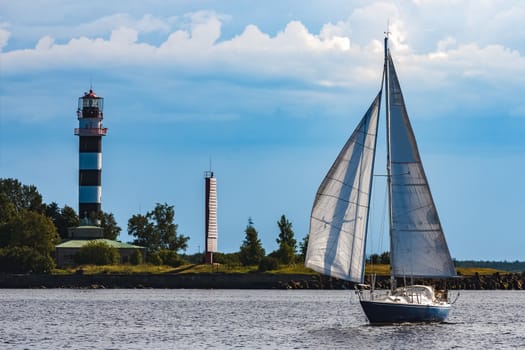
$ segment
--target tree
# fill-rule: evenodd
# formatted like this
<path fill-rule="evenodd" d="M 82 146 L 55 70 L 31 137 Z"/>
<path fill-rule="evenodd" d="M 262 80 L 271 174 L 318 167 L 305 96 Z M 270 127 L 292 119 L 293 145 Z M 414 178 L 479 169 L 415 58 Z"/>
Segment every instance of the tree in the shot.
<path fill-rule="evenodd" d="M 390 262 L 390 253 L 387 251 L 380 254 L 374 253 L 370 255 L 367 262 L 371 264 L 389 264 Z"/>
<path fill-rule="evenodd" d="M 113 265 L 118 264 L 120 260 L 120 256 L 117 249 L 111 246 L 104 242 L 94 240 L 88 243 L 83 246 L 75 255 L 74 259 L 77 264 L 109 265 Z"/>
<path fill-rule="evenodd" d="M 181 258 L 176 252 L 177 251 L 166 249 L 160 249 L 159 254 L 163 264 L 166 265 L 173 267 L 177 267 L 183 264 L 184 262 Z"/>
<path fill-rule="evenodd" d="M 57 229 L 61 229 L 66 231 L 66 235 L 62 237 L 67 237 L 68 235 L 68 231 L 67 233 L 68 228 L 74 227 L 78 227 L 80 225 L 80 221 L 78 216 L 74 209 L 72 207 L 65 205 L 61 210 L 62 226 Z"/>
<path fill-rule="evenodd" d="M 265 251 L 258 237 L 258 233 L 254 227 L 250 217 L 248 225 L 245 230 L 245 239 L 240 247 L 239 258 L 241 262 L 244 266 L 257 265 L 261 262 L 262 259 L 265 255 Z"/>
<path fill-rule="evenodd" d="M 15 179 L 10 178 L 6 179 L 0 179 L 0 192 L 5 194 L 7 197 L 9 202 L 13 204 L 16 212 L 18 212 L 24 209 L 41 213 L 44 211 L 44 207 L 41 194 L 39 193 L 34 185 L 24 185 Z"/>
<path fill-rule="evenodd" d="M 372 254 L 371 254 L 368 260 L 369 263 L 372 264 L 379 264 L 380 262 L 380 258 L 378 254 L 376 253 Z"/>
<path fill-rule="evenodd" d="M 379 258 L 381 264 L 390 264 L 390 253 L 387 251 L 381 254 Z"/>
<path fill-rule="evenodd" d="M 178 225 L 174 224 L 174 207 L 167 204 L 163 204 L 157 203 L 153 211 L 149 212 L 145 215 L 138 214 L 129 219 L 128 224 L 128 234 L 136 238 L 132 243 L 146 248 L 149 252 L 158 251 L 162 249 L 167 249 L 175 251 L 183 250 L 187 249 L 187 244 L 189 237 L 177 234 Z"/>
<path fill-rule="evenodd" d="M 45 206 L 45 215 L 50 218 L 51 218 L 60 236 L 63 237 L 60 231 L 59 227 L 61 223 L 61 216 L 60 209 L 57 203 L 53 202 Z"/>
<path fill-rule="evenodd" d="M 8 248 L 0 248 L 0 272 L 15 273 L 26 273 L 30 272 L 39 273 L 48 273 L 55 265 L 54 260 L 48 255 L 43 255 L 34 249 L 27 246 L 16 246 Z"/>
<path fill-rule="evenodd" d="M 51 204 L 46 205 L 45 210 L 45 214 L 52 219 L 60 237 L 65 240 L 69 235 L 68 228 L 73 227 L 79 226 L 80 222 L 78 216 L 73 208 L 66 205 L 61 210 L 56 202 L 52 202 Z"/>
<path fill-rule="evenodd" d="M 31 211 L 23 210 L 7 227 L 10 233 L 9 246 L 27 246 L 34 249 L 42 255 L 50 255 L 54 253 L 55 249 L 55 245 L 60 241 L 55 227 L 51 219 L 42 214 Z"/>
<path fill-rule="evenodd" d="M 183 250 L 187 249 L 187 243 L 190 238 L 182 235 L 177 235 L 177 231 L 178 225 L 173 223 L 175 214 L 174 211 L 174 206 L 170 206 L 166 203 L 162 204 L 158 203 L 152 212 L 148 213 L 149 217 L 155 224 L 154 229 L 157 231 L 160 238 L 161 248 L 168 249 L 175 251 Z"/>
<path fill-rule="evenodd" d="M 241 264 L 239 256 L 239 253 L 221 253 L 217 252 L 213 254 L 213 258 L 214 262 L 225 265 L 232 266 L 230 267 L 236 266 L 240 266 Z M 202 260 L 202 254 L 200 254 L 200 260 L 197 261 L 201 262 Z"/>
<path fill-rule="evenodd" d="M 309 234 L 307 234 L 303 239 L 303 241 L 299 244 L 300 246 L 300 257 L 301 257 L 303 261 L 305 261 L 307 252 L 309 238 Z"/>
<path fill-rule="evenodd" d="M 147 254 L 147 261 L 149 264 L 156 265 L 158 266 L 163 264 L 162 257 L 161 259 L 160 251 L 154 251 Z"/>
<path fill-rule="evenodd" d="M 132 216 L 128 221 L 128 234 L 136 238 L 133 242 L 133 244 L 145 247 L 149 251 L 154 251 L 160 249 L 160 237 L 157 237 L 154 229 L 154 225 L 150 223 L 147 217 L 141 214 L 137 214 Z"/>
<path fill-rule="evenodd" d="M 54 266 L 54 262 L 51 257 L 59 240 L 55 227 L 50 218 L 40 213 L 22 209 L 17 215 L 7 222 L 0 226 L 1 255 L 0 260 L 1 270 L 5 272 L 49 272 Z"/>
<path fill-rule="evenodd" d="M 51 219 L 44 214 L 44 206 L 42 202 L 42 197 L 38 192 L 35 186 L 22 185 L 18 180 L 10 179 L 0 179 L 0 226 L 1 270 L 8 272 L 47 272 L 55 265 L 51 257 L 59 240 L 56 228 Z"/>
<path fill-rule="evenodd" d="M 102 211 L 99 213 L 99 217 L 101 221 L 101 227 L 103 230 L 103 237 L 107 239 L 113 240 L 117 240 L 116 239 L 121 231 L 121 229 L 117 224 L 113 214 L 111 213 L 106 213 Z"/>
<path fill-rule="evenodd" d="M 295 258 L 296 245 L 296 241 L 294 237 L 294 233 L 292 228 L 292 224 L 289 220 L 283 214 L 277 224 L 280 230 L 279 237 L 276 241 L 279 245 L 276 255 L 279 261 L 284 264 L 289 264 L 293 262 Z"/>
<path fill-rule="evenodd" d="M 0 191 L 0 248 L 8 245 L 10 238 L 10 233 L 7 226 L 16 216 L 16 211 L 15 207 L 11 201 L 10 203 L 8 196 L 4 193 Z"/>
<path fill-rule="evenodd" d="M 80 221 L 78 216 L 73 208 L 66 205 L 61 210 L 57 203 L 53 202 L 50 204 L 45 206 L 45 214 L 52 219 L 61 238 L 64 239 L 68 238 L 69 234 L 68 229 L 72 227 L 76 227 L 80 225 Z M 113 214 L 100 211 L 98 214 L 98 219 L 100 220 L 103 231 L 103 238 L 114 240 L 116 239 L 121 231 L 121 229 L 117 224 Z"/>
<path fill-rule="evenodd" d="M 259 264 L 258 271 L 263 272 L 264 272 L 272 270 L 277 270 L 279 267 L 279 260 L 275 258 L 270 256 L 265 256 L 267 257 L 263 257 Z"/>
<path fill-rule="evenodd" d="M 139 249 L 135 249 L 130 255 L 130 263 L 133 265 L 138 265 L 142 263 L 143 262 L 143 258 L 142 254 Z"/>

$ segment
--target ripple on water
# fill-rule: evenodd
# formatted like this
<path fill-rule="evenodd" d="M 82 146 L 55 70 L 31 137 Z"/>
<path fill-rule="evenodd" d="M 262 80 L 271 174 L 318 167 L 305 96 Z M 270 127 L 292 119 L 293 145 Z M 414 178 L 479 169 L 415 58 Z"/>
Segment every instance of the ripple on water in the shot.
<path fill-rule="evenodd" d="M 525 316 L 521 310 L 525 302 L 525 292 L 477 291 L 463 291 L 446 324 L 393 325 L 377 327 L 368 325 L 359 305 L 348 291 L 304 290 L 75 290 L 47 289 L 43 290 L 0 290 L 0 349 L 38 348 L 43 350 L 60 348 L 79 349 L 189 349 L 209 347 L 217 348 L 290 349 L 333 349 L 362 348 L 389 349 L 393 348 L 474 349 L 486 347 L 511 348 L 525 348 Z"/>

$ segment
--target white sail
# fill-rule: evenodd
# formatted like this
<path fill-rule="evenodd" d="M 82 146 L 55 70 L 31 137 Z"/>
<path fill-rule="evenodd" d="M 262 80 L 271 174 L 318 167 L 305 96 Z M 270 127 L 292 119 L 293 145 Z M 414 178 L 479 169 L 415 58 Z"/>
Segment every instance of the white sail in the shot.
<path fill-rule="evenodd" d="M 374 162 L 381 92 L 379 92 L 369 109 L 347 142 L 318 189 L 311 214 L 308 249 L 305 261 L 306 266 L 320 273 L 334 277 L 355 282 L 362 282 L 364 275 L 364 261 L 366 232 L 368 217 L 368 212 Z"/>
<path fill-rule="evenodd" d="M 390 137 L 390 169 L 391 179 L 390 183 L 391 203 L 391 251 L 392 275 L 397 276 L 444 277 L 455 276 L 455 269 L 447 246 L 438 215 L 423 168 L 415 139 L 408 117 L 400 86 L 390 54 L 388 54 L 389 69 L 388 80 L 390 99 L 389 105 L 390 113 L 389 129 Z"/>

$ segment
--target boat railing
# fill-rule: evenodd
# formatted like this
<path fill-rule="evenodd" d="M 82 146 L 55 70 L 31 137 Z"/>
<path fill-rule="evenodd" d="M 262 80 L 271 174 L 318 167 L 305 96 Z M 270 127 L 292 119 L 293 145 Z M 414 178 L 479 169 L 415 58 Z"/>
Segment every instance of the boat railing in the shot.
<path fill-rule="evenodd" d="M 360 300 L 367 300 L 371 301 L 383 299 L 391 294 L 391 290 L 379 290 L 379 291 L 372 288 L 371 285 L 365 284 L 356 284 L 354 288 L 355 288 L 355 292 L 358 296 Z"/>
<path fill-rule="evenodd" d="M 447 296 L 446 302 L 450 303 L 451 304 L 455 304 L 459 298 L 460 297 L 460 293 L 458 290 L 457 293 L 453 301 L 452 302 L 450 298 L 449 300 Z"/>

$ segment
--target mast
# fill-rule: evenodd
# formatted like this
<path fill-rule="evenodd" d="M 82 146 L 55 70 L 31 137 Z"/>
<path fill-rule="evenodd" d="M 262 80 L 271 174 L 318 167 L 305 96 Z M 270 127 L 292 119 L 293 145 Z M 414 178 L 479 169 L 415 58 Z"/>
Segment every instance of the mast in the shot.
<path fill-rule="evenodd" d="M 386 125 L 387 147 L 387 174 L 388 192 L 389 214 L 389 226 L 390 248 L 390 268 L 391 290 L 395 289 L 395 280 L 393 276 L 392 265 L 393 260 L 392 237 L 392 185 L 391 162 L 391 144 L 390 121 L 390 76 L 388 60 L 389 60 L 388 37 L 390 33 L 387 28 L 385 33 L 384 46 L 385 58 L 384 65 L 386 98 L 385 96 L 386 109 Z"/>

